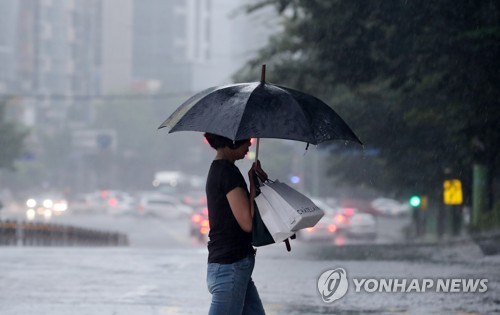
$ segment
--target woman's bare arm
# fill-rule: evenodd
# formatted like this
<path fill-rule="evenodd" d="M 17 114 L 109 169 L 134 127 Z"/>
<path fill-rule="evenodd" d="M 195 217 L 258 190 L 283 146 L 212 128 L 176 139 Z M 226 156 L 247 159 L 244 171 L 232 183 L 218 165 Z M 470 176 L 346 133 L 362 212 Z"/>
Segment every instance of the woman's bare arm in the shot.
<path fill-rule="evenodd" d="M 234 216 L 239 224 L 243 231 L 248 232 L 252 232 L 252 220 L 254 211 L 253 206 L 253 201 L 251 204 L 249 199 L 247 193 L 242 187 L 237 187 L 232 190 L 226 195 L 228 201 Z"/>

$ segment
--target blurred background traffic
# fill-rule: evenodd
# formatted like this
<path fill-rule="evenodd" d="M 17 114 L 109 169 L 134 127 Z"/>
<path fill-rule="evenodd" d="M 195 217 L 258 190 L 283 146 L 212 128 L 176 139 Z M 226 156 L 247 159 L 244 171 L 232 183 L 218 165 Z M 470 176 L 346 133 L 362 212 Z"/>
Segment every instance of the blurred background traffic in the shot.
<path fill-rule="evenodd" d="M 117 231 L 129 236 L 130 244 L 134 246 L 180 246 L 188 244 L 198 246 L 204 246 L 208 240 L 209 224 L 207 202 L 204 187 L 204 178 L 200 176 L 191 176 L 179 171 L 161 171 L 156 173 L 151 182 L 151 189 L 146 191 L 100 190 L 77 194 L 73 197 L 67 196 L 60 192 L 47 192 L 40 194 L 27 195 L 25 199 L 12 200 L 2 211 L 3 220 L 11 221 L 52 224 L 66 224 L 101 230 Z M 324 242 L 334 245 L 340 245 L 358 243 L 404 243 L 410 235 L 412 207 L 407 203 L 387 198 L 360 199 L 331 197 L 312 197 L 315 204 L 325 211 L 325 215 L 315 227 L 302 230 L 297 233 L 297 240 L 303 242 Z M 47 243 L 34 243 L 24 245 L 42 245 Z M 58 241 L 54 245 L 62 245 Z"/>
<path fill-rule="evenodd" d="M 335 245 L 350 242 L 395 242 L 442 239 L 498 229 L 500 225 L 500 207 L 498 201 L 499 156 L 498 56 L 499 13 L 498 2 L 382 3 L 361 3 L 357 1 L 210 1 L 117 0 L 61 1 L 55 0 L 5 1 L 0 1 L 0 219 L 67 224 L 131 233 L 131 244 L 155 244 L 154 237 L 146 241 L 144 234 L 165 230 L 165 224 L 179 228 L 182 238 L 206 241 L 208 226 L 204 187 L 206 174 L 214 153 L 199 133 L 167 134 L 156 129 L 185 99 L 208 87 L 234 82 L 259 80 L 260 64 L 268 64 L 267 81 L 315 94 L 338 111 L 365 144 L 361 147 L 341 142 L 329 143 L 315 147 L 290 141 L 270 139 L 261 141 L 260 160 L 271 178 L 283 181 L 313 198 L 327 214 L 315 228 L 302 231 L 296 236 L 302 241 L 325 240 Z M 254 151 L 238 165 L 244 174 L 250 166 Z M 351 21 L 341 18 L 352 13 Z"/>

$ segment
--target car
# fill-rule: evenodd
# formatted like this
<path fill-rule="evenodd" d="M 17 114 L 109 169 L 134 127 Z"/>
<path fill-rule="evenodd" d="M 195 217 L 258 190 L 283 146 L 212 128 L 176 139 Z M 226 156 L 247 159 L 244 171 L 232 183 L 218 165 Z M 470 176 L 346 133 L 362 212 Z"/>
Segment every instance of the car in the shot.
<path fill-rule="evenodd" d="M 208 239 L 208 235 L 210 228 L 209 224 L 208 211 L 208 207 L 201 207 L 194 211 L 191 216 L 190 225 L 190 236 L 194 237 L 202 242 L 206 242 Z"/>
<path fill-rule="evenodd" d="M 400 202 L 396 200 L 388 198 L 376 198 L 371 203 L 372 207 L 384 215 L 391 216 L 396 216 L 403 215 L 411 213 L 411 207 L 408 203 L 404 202 Z"/>
<path fill-rule="evenodd" d="M 365 238 L 376 239 L 377 235 L 377 222 L 375 218 L 372 214 L 359 212 L 354 214 L 350 217 L 349 221 L 345 229 L 345 234 L 347 237 L 358 238 Z"/>
<path fill-rule="evenodd" d="M 343 210 L 344 208 L 344 213 L 348 216 L 350 216 L 355 213 L 360 212 L 365 213 L 369 213 L 375 215 L 381 214 L 372 206 L 372 205 L 370 201 L 362 199 L 344 199 L 340 201 L 339 205 Z"/>
<path fill-rule="evenodd" d="M 206 191 L 202 190 L 192 190 L 185 194 L 184 195 L 182 201 L 185 204 L 192 207 L 202 207 L 200 208 L 206 207 L 207 203 Z"/>
<path fill-rule="evenodd" d="M 123 191 L 115 190 L 104 190 L 100 192 L 101 196 L 101 200 L 106 210 L 107 214 L 114 215 L 123 215 L 132 214 L 136 205 L 136 199 L 128 193 Z"/>
<path fill-rule="evenodd" d="M 297 239 L 304 241 L 314 241 L 318 240 L 327 241 L 333 241 L 339 231 L 339 228 L 335 221 L 337 218 L 338 213 L 338 209 L 331 207 L 320 199 L 314 198 L 310 198 L 318 207 L 324 211 L 325 215 L 317 222 L 315 226 L 299 230 L 297 233 Z"/>
<path fill-rule="evenodd" d="M 151 194 L 143 195 L 139 198 L 139 202 L 137 210 L 139 215 L 173 219 L 176 218 L 187 217 L 192 213 L 192 208 L 188 206 L 183 204 L 176 198 L 172 196 L 160 193 Z"/>
<path fill-rule="evenodd" d="M 93 193 L 80 193 L 75 195 L 69 202 L 69 206 L 71 209 L 72 213 L 77 214 L 93 214 L 104 213 L 106 212 L 105 208 L 105 202 L 103 201 L 100 193 L 95 192 Z"/>
<path fill-rule="evenodd" d="M 137 199 L 127 192 L 116 190 L 99 190 L 94 192 L 76 194 L 70 201 L 70 205 L 72 213 L 81 214 L 106 214 L 115 216 L 117 215 L 132 214 L 136 210 Z"/>
<path fill-rule="evenodd" d="M 83 214 L 91 212 L 91 206 L 92 202 L 91 198 L 91 194 L 78 193 L 69 200 L 69 204 L 72 208 L 72 212 L 76 214 Z"/>
<path fill-rule="evenodd" d="M 352 215 L 350 211 L 348 211 L 338 210 L 333 216 L 333 220 L 335 225 L 336 225 L 338 232 L 343 232 L 346 228 Z"/>
<path fill-rule="evenodd" d="M 318 240 L 329 241 L 333 241 L 338 230 L 331 217 L 327 216 L 323 216 L 314 227 L 311 227 L 299 230 L 297 233 L 297 238 L 302 241 L 313 241 Z"/>
<path fill-rule="evenodd" d="M 31 196 L 26 201 L 26 218 L 31 221 L 38 218 L 42 218 L 48 220 L 53 216 L 58 216 L 67 213 L 68 209 L 68 203 L 66 199 L 62 194 L 55 192 L 50 192 Z"/>

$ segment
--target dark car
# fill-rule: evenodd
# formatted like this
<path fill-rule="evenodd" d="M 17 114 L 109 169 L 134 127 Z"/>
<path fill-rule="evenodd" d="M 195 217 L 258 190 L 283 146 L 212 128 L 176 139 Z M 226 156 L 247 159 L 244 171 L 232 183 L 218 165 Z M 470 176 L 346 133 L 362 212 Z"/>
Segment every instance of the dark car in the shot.
<path fill-rule="evenodd" d="M 208 212 L 208 207 L 199 207 L 191 214 L 190 227 L 190 235 L 201 241 L 206 242 L 208 239 L 208 234 L 210 229 L 209 225 Z"/>

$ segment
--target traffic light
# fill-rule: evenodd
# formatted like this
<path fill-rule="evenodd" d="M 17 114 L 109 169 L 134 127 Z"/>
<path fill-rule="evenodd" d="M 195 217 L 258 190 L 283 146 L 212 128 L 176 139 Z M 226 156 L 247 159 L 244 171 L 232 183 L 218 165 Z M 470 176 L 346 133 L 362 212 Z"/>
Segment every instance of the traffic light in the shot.
<path fill-rule="evenodd" d="M 410 197 L 409 202 L 409 204 L 413 207 L 419 207 L 421 204 L 421 197 L 417 195 L 413 195 L 415 196 Z"/>

